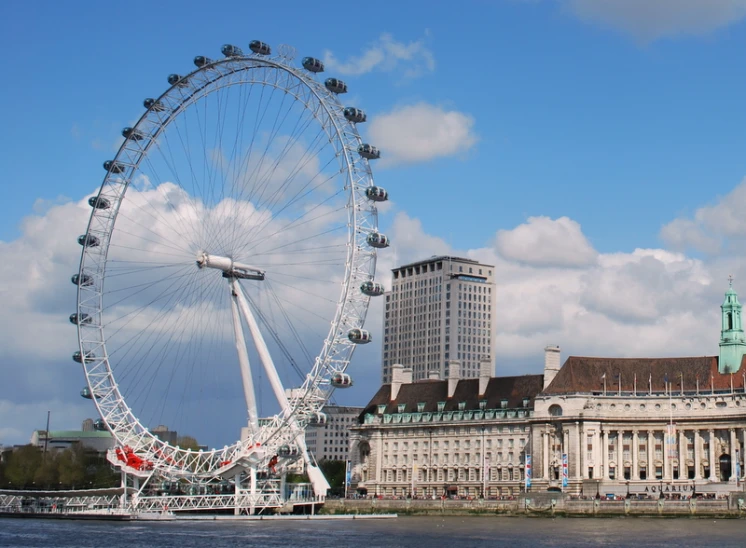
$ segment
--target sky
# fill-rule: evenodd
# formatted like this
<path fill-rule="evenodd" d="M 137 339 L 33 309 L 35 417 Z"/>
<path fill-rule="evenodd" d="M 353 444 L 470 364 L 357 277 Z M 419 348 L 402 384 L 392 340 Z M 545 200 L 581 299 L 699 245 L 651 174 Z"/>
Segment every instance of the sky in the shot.
<path fill-rule="evenodd" d="M 4 170 L 0 208 L 0 294 L 5 315 L 0 340 L 0 444 L 24 443 L 52 410 L 52 429 L 75 428 L 96 410 L 78 395 L 85 378 L 69 356 L 78 343 L 66 316 L 75 308 L 75 288 L 68 282 L 81 257 L 75 238 L 84 232 L 89 212 L 84 200 L 102 184 L 102 162 L 115 156 L 122 127 L 133 124 L 142 113 L 142 100 L 164 92 L 168 73 L 190 71 L 195 54 L 219 58 L 222 43 L 247 46 L 250 39 L 294 46 L 301 58 L 309 54 L 325 61 L 327 75 L 343 78 L 350 86 L 345 101 L 365 109 L 369 120 L 358 127 L 364 139 L 381 148 L 382 158 L 373 164 L 374 182 L 390 191 L 390 201 L 380 210 L 380 226 L 393 243 L 379 254 L 377 280 L 388 286 L 391 267 L 437 254 L 456 254 L 496 266 L 496 374 L 541 373 L 544 345 L 559 344 L 563 356 L 682 356 L 718 354 L 719 308 L 732 273 L 734 289 L 746 291 L 746 217 L 746 70 L 746 0 L 469 0 L 458 4 L 405 1 L 390 4 L 310 3 L 289 0 L 281 4 L 222 1 L 219 8 L 188 1 L 101 3 L 5 2 L 0 33 L 7 78 L 0 90 L 6 136 L 0 155 Z M 377 341 L 357 350 L 350 368 L 357 386 L 334 397 L 339 403 L 365 405 L 380 383 L 381 300 L 372 302 L 366 326 Z"/>

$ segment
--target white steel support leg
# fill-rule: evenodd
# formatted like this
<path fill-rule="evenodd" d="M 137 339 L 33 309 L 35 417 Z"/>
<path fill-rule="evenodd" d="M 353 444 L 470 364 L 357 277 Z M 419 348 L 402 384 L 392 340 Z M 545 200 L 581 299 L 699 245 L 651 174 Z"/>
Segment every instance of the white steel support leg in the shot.
<path fill-rule="evenodd" d="M 248 325 L 261 360 L 277 400 L 283 412 L 286 416 L 289 411 L 289 404 L 283 386 L 258 325 L 251 311 L 247 300 L 240 285 L 234 281 L 234 294 L 243 315 Z M 291 416 L 288 426 L 296 435 L 296 442 L 300 448 L 307 466 L 307 473 L 314 486 L 315 494 L 325 496 L 327 491 L 330 487 L 321 470 L 312 462 L 308 453 L 303 432 L 298 426 L 297 422 Z"/>
<path fill-rule="evenodd" d="M 257 406 L 250 366 L 248 355 L 237 303 L 237 290 L 240 291 L 235 280 L 231 280 L 231 287 L 232 297 L 231 301 L 236 349 L 238 354 L 239 362 L 248 414 L 248 422 L 250 435 L 254 435 L 258 430 L 258 419 Z"/>

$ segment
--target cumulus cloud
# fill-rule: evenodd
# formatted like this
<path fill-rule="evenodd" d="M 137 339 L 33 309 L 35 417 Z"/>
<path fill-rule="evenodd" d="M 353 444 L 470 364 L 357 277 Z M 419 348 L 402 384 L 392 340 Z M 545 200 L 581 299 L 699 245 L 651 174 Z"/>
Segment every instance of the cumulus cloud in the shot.
<path fill-rule="evenodd" d="M 377 144 L 382 150 L 381 164 L 385 166 L 400 164 L 424 162 L 440 157 L 451 156 L 468 151 L 477 143 L 478 138 L 474 130 L 474 118 L 468 114 L 425 103 L 418 104 L 397 108 L 390 112 L 378 115 L 373 118 L 368 129 L 368 134 L 372 143 Z"/>
<path fill-rule="evenodd" d="M 717 254 L 727 244 L 741 247 L 746 241 L 746 219 L 743 214 L 746 204 L 746 178 L 729 193 L 718 200 L 715 204 L 702 207 L 696 210 L 692 218 L 677 218 L 662 227 L 660 236 L 665 243 L 675 249 L 681 250 L 692 249 L 710 254 Z"/>
<path fill-rule="evenodd" d="M 339 60 L 329 49 L 324 52 L 323 59 L 327 70 L 343 75 L 360 75 L 374 71 L 389 72 L 402 69 L 404 78 L 413 78 L 434 71 L 435 67 L 434 56 L 426 44 L 428 35 L 418 40 L 406 43 L 395 40 L 391 34 L 383 33 L 377 40 L 370 44 L 368 48 L 359 55 L 348 57 L 345 61 Z"/>
<path fill-rule="evenodd" d="M 582 232 L 579 224 L 565 216 L 555 220 L 545 217 L 530 217 L 527 222 L 511 230 L 498 230 L 495 239 L 495 246 L 499 253 L 507 259 L 535 266 L 562 266 L 573 267 L 586 266 L 594 263 L 597 254 Z"/>
<path fill-rule="evenodd" d="M 617 29 L 642 41 L 651 41 L 664 37 L 671 37 L 681 35 L 702 35 L 736 22 L 746 17 L 746 0 L 564 0 L 564 5 L 576 16 L 585 21 Z"/>

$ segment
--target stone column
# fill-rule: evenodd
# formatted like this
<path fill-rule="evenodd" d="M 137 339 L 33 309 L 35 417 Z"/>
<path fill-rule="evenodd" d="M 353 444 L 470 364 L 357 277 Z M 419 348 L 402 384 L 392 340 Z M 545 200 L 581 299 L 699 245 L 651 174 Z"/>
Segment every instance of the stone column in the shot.
<path fill-rule="evenodd" d="M 708 431 L 709 439 L 709 464 L 710 472 L 709 481 L 713 482 L 717 481 L 717 477 L 715 475 L 715 432 L 713 428 Z"/>
<path fill-rule="evenodd" d="M 633 429 L 632 437 L 632 441 L 631 454 L 632 461 L 631 480 L 639 480 L 638 456 L 639 446 L 638 431 Z"/>
<path fill-rule="evenodd" d="M 687 456 L 687 439 L 685 433 L 687 431 L 678 431 L 679 449 L 678 453 L 679 471 L 679 479 L 681 480 L 688 479 L 688 468 L 686 464 Z"/>
<path fill-rule="evenodd" d="M 648 481 L 655 479 L 654 452 L 654 445 L 655 441 L 654 437 L 654 433 L 652 430 L 648 430 L 648 446 L 647 444 L 648 455 L 647 472 L 646 476 Z"/>
<path fill-rule="evenodd" d="M 746 429 L 744 429 L 742 434 L 743 440 L 741 444 L 741 449 L 740 453 L 741 460 L 745 463 L 741 470 L 742 474 L 742 478 L 746 478 L 746 455 L 744 455 L 744 451 L 746 451 Z"/>
<path fill-rule="evenodd" d="M 695 480 L 702 480 L 701 459 L 701 444 L 700 433 L 698 429 L 694 429 L 693 434 L 694 454 Z"/>
<path fill-rule="evenodd" d="M 603 464 L 603 479 L 608 480 L 609 478 L 609 470 L 610 464 L 608 447 L 609 449 L 609 434 L 608 430 L 604 430 L 603 435 L 603 441 L 601 446 L 602 456 L 601 461 Z"/>
<path fill-rule="evenodd" d="M 548 427 L 546 427 L 542 435 L 543 437 L 543 445 L 542 443 L 543 451 L 542 459 L 543 471 L 543 478 L 548 481 L 550 479 L 549 472 L 549 436 Z"/>
<path fill-rule="evenodd" d="M 616 475 L 617 481 L 624 481 L 624 454 L 623 449 L 624 435 L 624 431 L 620 430 L 617 433 L 617 466 Z"/>
<path fill-rule="evenodd" d="M 736 469 L 736 464 L 738 456 L 736 449 L 736 436 L 735 429 L 731 427 L 730 432 L 730 443 L 729 452 L 731 456 L 731 473 L 729 481 L 736 482 L 737 478 Z"/>
<path fill-rule="evenodd" d="M 673 477 L 673 459 L 669 456 L 672 451 L 673 447 L 671 447 L 669 437 L 669 427 L 668 425 L 664 431 L 663 438 L 663 475 L 664 481 L 671 481 Z"/>
<path fill-rule="evenodd" d="M 601 437 L 600 426 L 596 430 L 594 434 L 593 448 L 594 472 L 594 479 L 602 479 L 602 474 L 598 467 L 602 466 L 603 460 L 602 456 L 599 454 L 601 449 Z"/>
<path fill-rule="evenodd" d="M 583 479 L 584 475 L 583 466 L 584 458 L 583 460 L 582 445 L 582 433 L 580 423 L 576 422 L 577 437 L 576 450 L 577 448 L 576 459 L 576 475 L 578 479 Z M 746 436 L 746 430 L 745 433 Z"/>
<path fill-rule="evenodd" d="M 563 429 L 563 436 L 562 453 L 566 454 L 568 459 L 568 481 L 570 476 L 570 468 L 569 470 L 571 458 L 570 443 L 570 431 L 568 427 L 567 429 Z"/>

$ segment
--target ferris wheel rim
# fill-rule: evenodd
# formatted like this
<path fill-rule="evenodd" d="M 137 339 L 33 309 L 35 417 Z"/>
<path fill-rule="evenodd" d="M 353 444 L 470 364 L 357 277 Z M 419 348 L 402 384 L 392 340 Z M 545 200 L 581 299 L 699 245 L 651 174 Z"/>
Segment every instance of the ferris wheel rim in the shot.
<path fill-rule="evenodd" d="M 296 414 L 306 407 L 321 406 L 306 401 L 310 394 L 335 371 L 345 370 L 355 348 L 355 344 L 346 344 L 339 358 L 334 351 L 344 340 L 341 328 L 354 308 L 353 326 L 362 328 L 367 312 L 368 297 L 358 298 L 351 308 L 348 297 L 355 281 L 372 281 L 375 272 L 376 250 L 364 250 L 356 236 L 368 234 L 377 230 L 376 208 L 369 209 L 364 223 L 360 222 L 359 202 L 363 202 L 360 190 L 374 185 L 368 162 L 355 163 L 352 159 L 353 150 L 344 144 L 344 134 L 351 135 L 355 145 L 363 144 L 354 124 L 347 124 L 340 114 L 343 107 L 335 95 L 324 91 L 323 87 L 300 69 L 291 66 L 280 58 L 271 58 L 248 55 L 239 57 L 227 57 L 196 69 L 168 88 L 155 102 L 172 100 L 172 94 L 184 87 L 181 83 L 194 81 L 194 77 L 223 66 L 240 66 L 227 74 L 262 67 L 287 73 L 308 90 L 312 91 L 327 116 L 334 121 L 333 132 L 344 153 L 343 161 L 347 168 L 346 184 L 350 185 L 349 195 L 352 202 L 349 213 L 352 218 L 348 231 L 348 259 L 345 266 L 344 281 L 336 311 L 327 336 L 314 364 L 303 385 L 304 395 L 293 402 L 291 413 Z M 202 466 L 209 475 L 217 461 L 228 461 L 246 449 L 246 442 L 239 441 L 225 448 L 199 452 L 197 458 L 192 452 L 164 443 L 145 427 L 128 405 L 118 386 L 106 349 L 106 334 L 103 326 L 77 323 L 78 345 L 87 384 L 93 395 L 93 402 L 118 444 L 132 446 L 149 454 L 168 453 L 168 457 L 158 458 L 157 465 L 168 468 L 192 466 L 193 472 Z M 100 234 L 104 243 L 97 261 L 86 244 L 82 248 L 78 276 L 97 275 L 101 284 L 92 291 L 86 286 L 77 284 L 77 314 L 100 318 L 104 309 L 103 296 L 110 239 L 115 230 L 119 208 L 143 158 L 147 156 L 148 148 L 140 149 L 137 163 L 125 164 L 122 160 L 131 150 L 132 140 L 127 137 L 111 162 L 131 166 L 130 174 L 120 179 L 121 191 L 108 223 L 108 230 L 96 231 L 98 209 L 93 206 L 84 237 Z M 154 124 L 158 129 L 151 141 L 190 105 L 192 96 L 182 100 L 165 121 Z M 155 110 L 147 109 L 132 130 L 139 131 L 142 126 L 160 117 Z M 100 200 L 112 186 L 113 173 L 109 169 L 95 197 Z M 88 360 L 88 353 L 97 342 L 101 352 L 100 357 Z M 287 417 L 277 420 L 270 426 L 276 430 L 287 424 Z M 210 82 L 220 82 L 227 75 L 221 73 Z M 85 337 L 93 331 L 98 337 Z M 334 361 L 336 368 L 329 365 L 329 360 Z M 96 395 L 103 389 L 101 399 Z M 164 466 L 163 460 L 171 461 Z M 194 466 L 195 457 L 199 462 Z"/>

